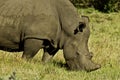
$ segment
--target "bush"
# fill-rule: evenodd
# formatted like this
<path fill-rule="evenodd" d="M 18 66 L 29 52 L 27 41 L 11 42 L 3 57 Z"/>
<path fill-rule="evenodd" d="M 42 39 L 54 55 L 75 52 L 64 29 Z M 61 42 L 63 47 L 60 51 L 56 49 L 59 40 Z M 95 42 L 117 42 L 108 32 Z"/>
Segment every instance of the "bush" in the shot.
<path fill-rule="evenodd" d="M 100 10 L 98 11 L 107 12 L 118 12 L 120 9 L 120 1 L 118 0 L 94 0 L 93 3 L 94 8 Z"/>
<path fill-rule="evenodd" d="M 120 11 L 120 0 L 70 0 L 76 7 L 80 7 L 84 8 L 89 7 L 93 7 L 98 10 L 104 12 L 116 12 Z"/>
<path fill-rule="evenodd" d="M 84 8 L 92 6 L 91 4 L 91 0 L 70 0 L 76 7 L 80 7 Z"/>

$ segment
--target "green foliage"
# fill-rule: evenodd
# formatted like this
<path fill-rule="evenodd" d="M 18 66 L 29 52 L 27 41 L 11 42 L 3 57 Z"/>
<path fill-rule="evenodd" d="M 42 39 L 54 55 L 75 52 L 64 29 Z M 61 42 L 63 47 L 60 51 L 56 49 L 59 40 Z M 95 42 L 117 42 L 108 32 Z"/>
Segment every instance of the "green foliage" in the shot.
<path fill-rule="evenodd" d="M 87 7 L 92 6 L 91 1 L 93 0 L 69 0 L 77 7 L 81 7 L 86 8 Z"/>
<path fill-rule="evenodd" d="M 104 12 L 116 12 L 120 11 L 120 0 L 69 0 L 77 7 L 85 7 L 83 8 L 88 7 L 93 7 L 98 10 Z"/>
<path fill-rule="evenodd" d="M 118 12 L 120 9 L 120 1 L 118 0 L 94 0 L 93 3 L 95 4 L 93 4 L 96 10 L 97 8 L 99 11 L 108 12 Z"/>

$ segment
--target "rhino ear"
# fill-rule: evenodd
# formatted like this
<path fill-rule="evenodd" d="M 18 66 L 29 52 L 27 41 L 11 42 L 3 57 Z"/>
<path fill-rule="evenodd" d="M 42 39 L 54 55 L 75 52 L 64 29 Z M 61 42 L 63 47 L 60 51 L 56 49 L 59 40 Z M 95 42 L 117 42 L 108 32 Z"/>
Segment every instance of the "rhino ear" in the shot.
<path fill-rule="evenodd" d="M 83 22 L 79 22 L 79 26 L 74 30 L 74 34 L 77 34 L 79 32 L 83 32 L 83 30 L 86 26 L 87 25 Z"/>

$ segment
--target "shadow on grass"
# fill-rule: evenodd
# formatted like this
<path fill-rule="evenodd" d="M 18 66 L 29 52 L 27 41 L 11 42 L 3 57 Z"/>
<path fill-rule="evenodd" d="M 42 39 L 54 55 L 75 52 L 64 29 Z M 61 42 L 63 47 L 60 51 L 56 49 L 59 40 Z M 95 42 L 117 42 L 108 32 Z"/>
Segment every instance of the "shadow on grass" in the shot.
<path fill-rule="evenodd" d="M 0 76 L 0 80 L 4 80 L 1 78 Z"/>
<path fill-rule="evenodd" d="M 52 62 L 54 66 L 62 68 L 66 68 L 64 69 L 69 70 L 68 66 L 65 62 L 61 61 L 59 61 L 53 60 Z"/>

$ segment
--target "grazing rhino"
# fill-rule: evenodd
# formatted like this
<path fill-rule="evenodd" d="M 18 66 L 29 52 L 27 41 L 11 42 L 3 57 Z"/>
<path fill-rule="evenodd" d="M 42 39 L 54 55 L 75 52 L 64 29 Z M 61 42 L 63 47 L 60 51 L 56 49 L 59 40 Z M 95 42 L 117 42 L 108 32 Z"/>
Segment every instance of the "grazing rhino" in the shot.
<path fill-rule="evenodd" d="M 90 33 L 89 27 L 88 25 L 89 21 L 87 17 L 79 17 L 79 16 L 76 9 L 69 0 L 0 0 L 0 48 L 1 50 L 14 51 L 23 51 L 23 53 L 22 58 L 29 59 L 33 58 L 35 56 L 39 49 L 43 48 L 44 49 L 44 53 L 42 58 L 43 62 L 48 62 L 56 53 L 59 49 L 63 49 L 63 51 L 64 57 L 68 66 L 71 70 L 79 70 L 92 71 L 97 69 L 100 68 L 100 65 L 94 63 L 91 59 L 92 56 L 88 49 L 88 40 Z"/>

